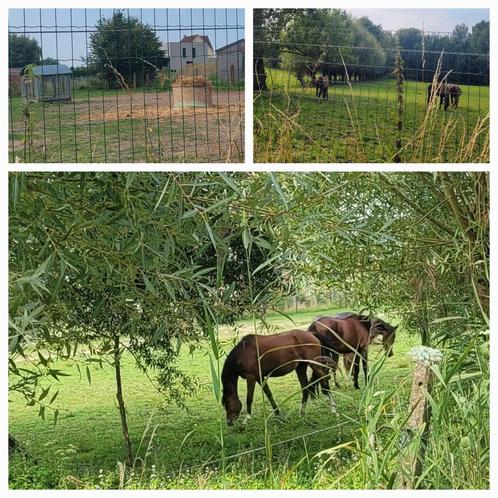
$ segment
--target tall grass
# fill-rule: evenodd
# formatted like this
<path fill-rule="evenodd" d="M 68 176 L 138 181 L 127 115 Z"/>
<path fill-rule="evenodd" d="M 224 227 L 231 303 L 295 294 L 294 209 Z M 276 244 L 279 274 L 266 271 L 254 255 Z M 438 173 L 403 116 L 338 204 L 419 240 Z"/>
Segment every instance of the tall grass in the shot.
<path fill-rule="evenodd" d="M 402 60 L 398 60 L 395 77 L 392 81 L 397 95 L 396 112 L 389 117 L 392 134 L 396 138 L 389 151 L 389 146 L 383 143 L 391 137 L 380 137 L 378 131 L 370 130 L 370 134 L 376 134 L 376 141 L 387 150 L 387 157 L 381 160 L 385 162 L 423 163 L 439 162 L 458 163 L 484 163 L 490 161 L 490 114 L 478 118 L 473 127 L 469 128 L 463 113 L 455 113 L 445 112 L 445 120 L 441 119 L 441 110 L 435 97 L 426 108 L 420 123 L 411 135 L 401 138 L 403 106 L 406 82 L 402 77 Z M 262 115 L 254 116 L 255 134 L 265 140 L 254 140 L 254 157 L 256 162 L 298 162 L 302 156 L 303 136 L 305 146 L 320 150 L 320 162 L 336 161 L 334 148 L 322 146 L 321 138 L 310 133 L 302 109 L 294 93 L 301 85 L 292 77 L 285 78 L 281 71 L 271 71 L 269 80 L 272 88 L 282 94 L 285 104 L 280 108 L 269 100 Z M 367 158 L 365 151 L 369 143 L 359 116 L 360 106 L 357 102 L 358 96 L 351 82 L 347 78 L 348 98 L 343 98 L 349 120 L 350 132 L 347 137 L 337 138 L 337 142 L 347 141 L 348 151 L 348 161 L 357 162 L 376 161 L 378 158 Z M 259 99 L 266 96 L 262 93 L 255 95 L 254 103 L 256 108 Z M 434 82 L 439 82 L 440 73 L 436 72 Z M 329 117 L 333 124 L 334 115 Z"/>
<path fill-rule="evenodd" d="M 410 442 L 411 450 L 421 455 L 421 474 L 415 477 L 414 484 L 416 488 L 439 489 L 487 489 L 489 485 L 489 353 L 488 342 L 478 335 L 465 349 L 444 348 L 442 365 L 433 367 L 434 385 L 432 392 L 428 394 L 431 416 L 425 438 L 421 433 L 412 435 Z M 399 487 L 402 467 L 402 458 L 407 445 L 406 424 L 410 413 L 407 404 L 405 385 L 380 390 L 376 378 L 385 358 L 381 358 L 372 364 L 369 382 L 363 394 L 359 410 L 364 415 L 364 421 L 353 444 L 358 451 L 359 459 L 356 468 L 356 479 L 361 478 L 361 488 L 372 489 L 391 489 Z M 349 470 L 337 478 L 346 488 L 350 482 Z"/>

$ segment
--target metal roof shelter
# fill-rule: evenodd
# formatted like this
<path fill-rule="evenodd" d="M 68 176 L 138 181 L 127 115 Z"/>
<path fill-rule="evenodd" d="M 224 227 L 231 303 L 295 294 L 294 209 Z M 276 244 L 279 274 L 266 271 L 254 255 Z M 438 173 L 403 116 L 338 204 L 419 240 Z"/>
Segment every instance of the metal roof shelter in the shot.
<path fill-rule="evenodd" d="M 53 65 L 42 65 L 33 67 L 32 71 L 28 71 L 28 66 L 24 67 L 21 73 L 21 96 L 29 101 L 44 102 L 71 101 L 72 95 L 72 72 L 70 68 L 65 65 L 55 64 Z M 33 77 L 27 77 L 30 72 Z"/>

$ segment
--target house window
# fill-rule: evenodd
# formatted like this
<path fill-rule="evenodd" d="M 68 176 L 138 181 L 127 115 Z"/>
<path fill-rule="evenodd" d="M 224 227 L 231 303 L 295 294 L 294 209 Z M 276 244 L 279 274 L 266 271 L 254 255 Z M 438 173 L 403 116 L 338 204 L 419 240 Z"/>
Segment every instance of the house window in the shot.
<path fill-rule="evenodd" d="M 182 52 L 183 58 L 186 58 L 187 57 L 187 53 L 186 48 L 182 48 Z"/>
<path fill-rule="evenodd" d="M 196 48 L 194 47 L 192 47 L 192 58 L 195 58 L 196 56 Z"/>

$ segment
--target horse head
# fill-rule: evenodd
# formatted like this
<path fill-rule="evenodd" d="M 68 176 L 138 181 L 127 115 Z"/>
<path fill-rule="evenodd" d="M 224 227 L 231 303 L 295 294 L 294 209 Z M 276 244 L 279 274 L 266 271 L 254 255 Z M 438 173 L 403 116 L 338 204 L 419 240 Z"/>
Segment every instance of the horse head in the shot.
<path fill-rule="evenodd" d="M 382 344 L 384 349 L 389 357 L 393 356 L 393 347 L 396 335 L 396 330 L 399 326 L 393 326 L 384 321 L 379 318 L 373 318 L 371 322 L 370 331 L 371 339 L 378 335 L 382 335 Z"/>
<path fill-rule="evenodd" d="M 226 417 L 227 423 L 230 427 L 239 417 L 242 409 L 242 404 L 240 400 L 237 395 L 228 395 L 223 393 L 221 402 L 224 407 L 226 412 Z"/>

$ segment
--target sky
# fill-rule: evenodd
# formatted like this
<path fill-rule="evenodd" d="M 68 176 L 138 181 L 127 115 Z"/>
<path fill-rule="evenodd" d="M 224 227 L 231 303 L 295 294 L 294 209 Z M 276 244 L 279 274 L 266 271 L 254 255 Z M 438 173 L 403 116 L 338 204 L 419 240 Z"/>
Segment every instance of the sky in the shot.
<path fill-rule="evenodd" d="M 442 32 L 452 32 L 454 27 L 458 24 L 465 23 L 469 28 L 469 32 L 471 27 L 482 20 L 490 21 L 489 9 L 346 9 L 356 17 L 368 16 L 375 24 L 380 24 L 385 30 L 396 30 L 400 28 L 405 28 L 412 27 L 420 29 L 424 28 L 425 31 Z"/>
<path fill-rule="evenodd" d="M 112 18 L 113 9 L 9 9 L 9 32 L 17 32 L 36 39 L 42 48 L 42 57 L 58 59 L 60 63 L 75 67 L 83 65 L 81 58 L 88 55 L 90 35 L 93 30 L 99 17 Z M 198 34 L 209 36 L 212 46 L 217 49 L 244 37 L 244 9 L 123 9 L 126 15 L 140 19 L 144 24 L 147 23 L 155 30 L 161 42 L 178 41 L 186 35 Z"/>

